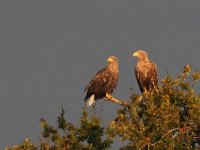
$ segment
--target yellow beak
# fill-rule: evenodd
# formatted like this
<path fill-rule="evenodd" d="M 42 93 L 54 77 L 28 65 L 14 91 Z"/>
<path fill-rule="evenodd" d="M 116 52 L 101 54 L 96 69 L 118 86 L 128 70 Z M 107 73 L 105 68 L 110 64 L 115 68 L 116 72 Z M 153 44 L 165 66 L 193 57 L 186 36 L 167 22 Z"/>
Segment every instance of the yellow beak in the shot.
<path fill-rule="evenodd" d="M 107 60 L 107 62 L 112 62 L 113 60 L 113 59 L 109 57 Z"/>
<path fill-rule="evenodd" d="M 136 57 L 140 55 L 136 52 L 135 53 L 134 51 L 133 56 L 137 56 Z"/>

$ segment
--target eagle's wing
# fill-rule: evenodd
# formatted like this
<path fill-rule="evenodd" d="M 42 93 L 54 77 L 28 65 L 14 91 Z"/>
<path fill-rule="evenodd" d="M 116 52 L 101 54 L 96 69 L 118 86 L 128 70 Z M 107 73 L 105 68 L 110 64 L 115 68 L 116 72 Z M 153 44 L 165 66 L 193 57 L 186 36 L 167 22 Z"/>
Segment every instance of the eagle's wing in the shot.
<path fill-rule="evenodd" d="M 105 68 L 99 71 L 93 78 L 86 87 L 85 90 L 86 91 L 87 89 L 87 93 L 85 99 L 86 99 L 92 95 L 94 94 L 95 95 L 95 99 L 100 99 L 104 97 L 105 97 L 106 93 L 112 93 L 114 89 L 115 88 L 116 88 L 118 80 L 118 76 L 112 71 L 106 67 Z"/>
<path fill-rule="evenodd" d="M 151 74 L 151 82 L 153 86 L 153 87 L 157 87 L 158 82 L 158 78 L 157 65 L 153 63 L 151 63 L 151 72 L 150 70 Z"/>
<path fill-rule="evenodd" d="M 108 67 L 104 68 L 97 72 L 95 76 L 93 77 L 85 88 L 84 91 L 86 91 L 94 84 L 98 82 L 99 82 L 99 81 L 103 76 L 104 78 L 106 74 L 105 73 L 107 69 L 107 68 Z"/>
<path fill-rule="evenodd" d="M 157 73 L 157 68 L 156 64 L 149 62 L 148 63 L 140 64 L 139 65 L 141 66 L 137 66 L 135 70 L 135 73 L 138 84 L 140 89 L 142 93 L 146 90 L 150 90 L 155 87 L 157 87 L 158 80 Z"/>
<path fill-rule="evenodd" d="M 143 92 L 143 86 L 141 80 L 140 74 L 141 74 L 139 70 L 136 68 L 135 69 L 135 73 L 136 79 L 137 81 L 141 92 Z"/>

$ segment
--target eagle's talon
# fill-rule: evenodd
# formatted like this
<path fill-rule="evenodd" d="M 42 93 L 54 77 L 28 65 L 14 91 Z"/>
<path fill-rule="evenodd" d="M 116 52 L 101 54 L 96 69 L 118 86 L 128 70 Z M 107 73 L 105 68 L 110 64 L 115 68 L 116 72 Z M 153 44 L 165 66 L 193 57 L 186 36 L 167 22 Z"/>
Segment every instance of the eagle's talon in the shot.
<path fill-rule="evenodd" d="M 111 95 L 107 93 L 106 94 L 106 98 L 108 99 L 112 99 L 112 95 Z"/>

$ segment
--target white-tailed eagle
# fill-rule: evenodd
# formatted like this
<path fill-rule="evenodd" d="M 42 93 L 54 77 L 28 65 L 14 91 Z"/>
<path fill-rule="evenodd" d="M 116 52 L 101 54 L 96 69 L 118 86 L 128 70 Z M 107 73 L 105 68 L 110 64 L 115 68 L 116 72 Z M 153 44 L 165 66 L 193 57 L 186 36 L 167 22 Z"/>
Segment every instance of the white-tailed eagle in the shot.
<path fill-rule="evenodd" d="M 109 56 L 111 57 L 108 57 L 107 62 L 108 62 L 106 67 L 102 69 L 98 72 L 97 73 L 92 79 L 86 87 L 84 91 L 88 91 L 87 92 L 85 99 L 85 102 L 87 106 L 90 106 L 96 102 L 96 100 L 104 98 L 108 94 L 110 95 L 117 86 L 119 73 L 118 66 L 118 61 L 117 57 L 113 56 Z"/>
<path fill-rule="evenodd" d="M 152 62 L 148 59 L 148 53 L 142 50 L 138 50 L 132 54 L 134 55 L 132 56 L 136 56 L 138 59 L 135 69 L 135 74 L 140 90 L 142 93 L 146 91 L 151 91 L 155 88 L 157 88 L 158 80 L 157 68 L 156 64 Z"/>

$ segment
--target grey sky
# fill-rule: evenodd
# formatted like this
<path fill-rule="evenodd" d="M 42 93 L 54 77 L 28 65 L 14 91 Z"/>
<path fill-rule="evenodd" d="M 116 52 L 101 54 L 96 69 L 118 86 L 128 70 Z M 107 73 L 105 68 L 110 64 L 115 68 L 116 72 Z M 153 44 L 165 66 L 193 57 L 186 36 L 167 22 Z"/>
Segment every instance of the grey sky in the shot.
<path fill-rule="evenodd" d="M 24 0 L 14 1 L 0 0 L 0 7 L 0 113 L 1 124 L 0 127 L 0 150 L 7 145 L 20 144 L 25 137 L 30 138 L 32 142 L 38 143 L 40 132 L 39 120 L 42 116 L 52 124 L 56 124 L 56 117 L 59 115 L 62 105 L 66 111 L 67 119 L 78 125 L 80 115 L 82 111 L 83 101 L 85 94 L 83 90 L 85 86 L 97 71 L 106 65 L 106 58 L 110 55 L 115 55 L 119 58 L 120 76 L 119 83 L 114 95 L 122 99 L 129 99 L 131 86 L 138 94 L 139 91 L 133 71 L 136 59 L 131 57 L 134 49 L 144 49 L 149 53 L 149 57 L 158 65 L 160 78 L 164 77 L 167 71 L 174 76 L 182 71 L 185 64 L 191 64 L 195 70 L 200 70 L 199 62 L 200 48 L 200 0 L 192 0 L 188 1 L 184 0 L 171 1 L 157 0 L 124 1 L 104 0 L 73 1 L 67 0 L 63 1 L 47 0 Z M 116 110 L 119 106 L 103 101 L 98 101 L 97 108 L 102 107 L 104 110 L 101 115 L 105 124 L 110 120 L 114 118 Z"/>

